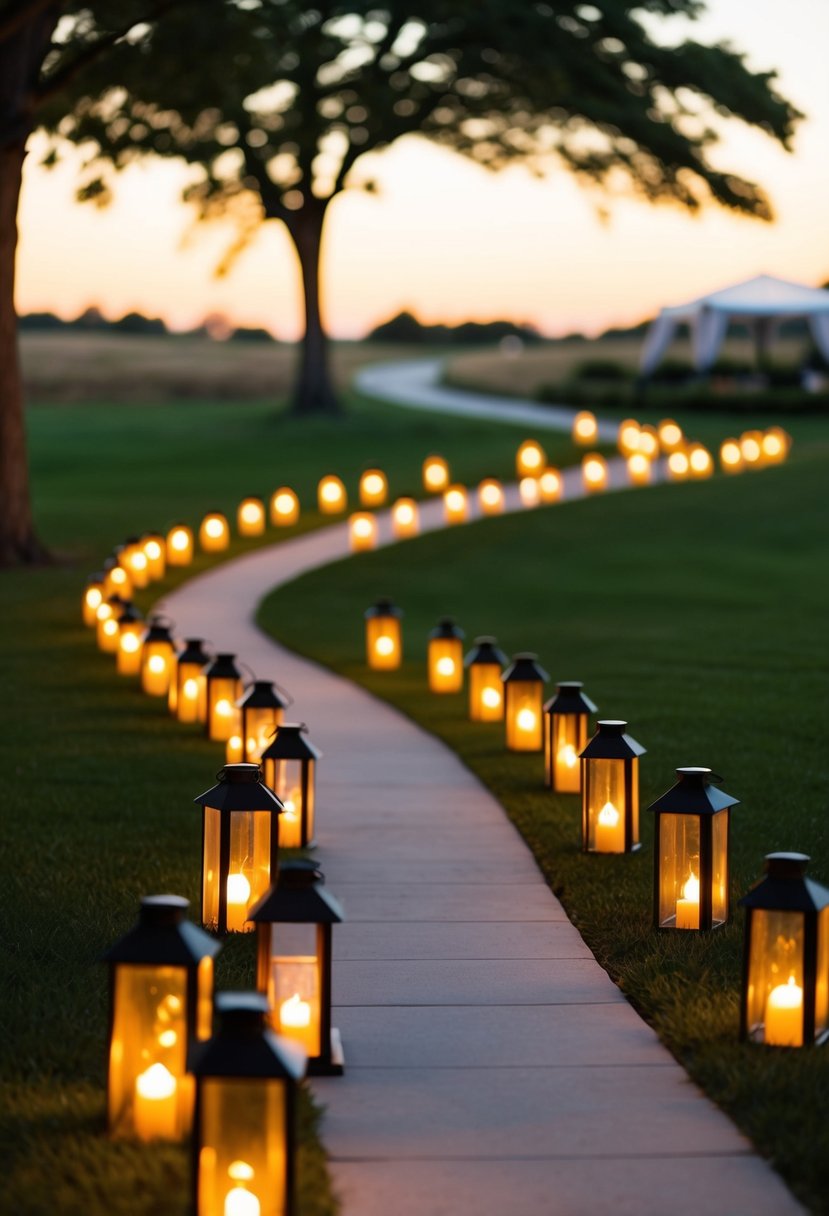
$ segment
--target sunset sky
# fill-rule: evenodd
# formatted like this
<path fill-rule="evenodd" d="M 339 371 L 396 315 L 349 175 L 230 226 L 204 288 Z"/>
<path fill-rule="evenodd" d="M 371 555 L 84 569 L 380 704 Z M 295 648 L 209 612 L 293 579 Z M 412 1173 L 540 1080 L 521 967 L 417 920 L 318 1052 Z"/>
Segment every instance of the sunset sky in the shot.
<path fill-rule="evenodd" d="M 518 168 L 495 176 L 416 137 L 407 138 L 371 161 L 380 194 L 348 192 L 334 203 L 329 217 L 324 272 L 324 308 L 333 334 L 353 338 L 405 307 L 427 322 L 508 317 L 533 323 L 550 336 L 636 322 L 666 303 L 676 303 L 762 271 L 816 285 L 829 279 L 829 77 L 825 57 L 829 38 L 829 0 L 710 0 L 708 17 L 690 26 L 692 37 L 708 41 L 726 38 L 748 53 L 752 68 L 778 68 L 782 91 L 807 115 L 790 156 L 761 134 L 731 123 L 716 162 L 765 185 L 778 217 L 772 226 L 712 210 L 696 220 L 675 209 L 587 193 L 561 170 L 540 183 Z M 115 204 L 103 211 L 73 203 L 77 169 L 72 154 L 56 172 L 40 169 L 33 154 L 27 167 L 21 212 L 18 311 L 52 310 L 67 318 L 94 304 L 112 318 L 133 310 L 164 317 L 173 328 L 187 328 L 220 311 L 237 324 L 265 326 L 281 338 L 294 339 L 299 333 L 298 273 L 288 240 L 279 224 L 269 223 L 226 280 L 216 279 L 214 269 L 231 236 L 227 228 L 194 226 L 192 214 L 179 200 L 186 169 L 158 161 L 133 168 L 120 177 Z M 665 30 L 678 37 L 684 23 L 670 21 Z M 610 219 L 603 223 L 598 208 L 610 202 Z"/>

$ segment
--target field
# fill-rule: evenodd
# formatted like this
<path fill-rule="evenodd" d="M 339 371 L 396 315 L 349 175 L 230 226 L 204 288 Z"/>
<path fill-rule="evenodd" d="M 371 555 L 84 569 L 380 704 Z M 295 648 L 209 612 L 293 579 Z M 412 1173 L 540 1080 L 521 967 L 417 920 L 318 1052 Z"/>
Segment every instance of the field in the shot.
<path fill-rule="evenodd" d="M 652 925 L 652 817 L 644 813 L 644 849 L 632 857 L 586 857 L 579 851 L 579 801 L 543 789 L 541 758 L 505 753 L 500 728 L 469 724 L 463 697 L 434 697 L 425 690 L 426 633 L 443 613 L 455 616 L 468 635 L 495 634 L 506 651 L 535 650 L 555 679 L 582 679 L 604 716 L 625 718 L 648 751 L 642 762 L 642 806 L 671 786 L 676 765 L 709 765 L 741 803 L 734 811 L 733 900 L 760 876 L 764 854 L 776 850 L 804 851 L 812 856 L 811 874 L 829 883 L 829 765 L 823 737 L 828 707 L 823 633 L 829 584 L 823 499 L 829 456 L 829 429 L 797 446 L 791 464 L 742 477 L 674 485 L 566 504 L 425 537 L 306 575 L 266 600 L 259 619 L 279 640 L 369 687 L 446 741 L 496 794 L 531 847 L 549 881 L 599 960 L 701 1085 L 730 1113 L 815 1213 L 829 1213 L 829 1055 L 818 1050 L 786 1053 L 737 1042 L 742 913 L 710 938 L 655 934 Z M 400 673 L 368 673 L 363 661 L 362 612 L 381 589 L 405 609 L 405 663 Z"/>

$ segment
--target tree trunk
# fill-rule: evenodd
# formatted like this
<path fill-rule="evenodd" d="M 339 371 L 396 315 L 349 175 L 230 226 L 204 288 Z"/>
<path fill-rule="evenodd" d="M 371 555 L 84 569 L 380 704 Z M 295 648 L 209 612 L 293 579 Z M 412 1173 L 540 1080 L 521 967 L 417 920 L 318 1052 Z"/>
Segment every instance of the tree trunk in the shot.
<path fill-rule="evenodd" d="M 291 410 L 296 415 L 322 414 L 336 415 L 341 413 L 341 408 L 330 377 L 328 359 L 329 342 L 321 319 L 319 272 L 322 233 L 328 201 L 311 198 L 285 222 L 300 260 L 304 300 L 305 328 L 301 349 L 297 380 L 293 395 Z"/>
<path fill-rule="evenodd" d="M 22 145 L 0 146 L 0 567 L 43 560 L 45 553 L 34 534 L 30 503 L 22 381 L 17 340 L 14 295 L 15 262 L 17 241 L 17 212 L 25 151 Z"/>

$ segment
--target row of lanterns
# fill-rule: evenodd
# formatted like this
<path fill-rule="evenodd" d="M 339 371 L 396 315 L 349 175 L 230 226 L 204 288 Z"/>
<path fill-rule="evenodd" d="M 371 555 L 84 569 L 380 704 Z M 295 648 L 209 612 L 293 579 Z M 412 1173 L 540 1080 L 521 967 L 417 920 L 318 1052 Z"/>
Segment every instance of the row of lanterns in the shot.
<path fill-rule="evenodd" d="M 516 654 L 509 663 L 493 637 L 478 637 L 464 657 L 463 632 L 451 618 L 443 618 L 428 636 L 427 675 L 429 690 L 436 694 L 461 693 L 468 672 L 468 717 L 473 722 L 504 722 L 507 750 L 544 753 L 544 783 L 557 793 L 582 795 L 581 847 L 585 853 L 630 854 L 640 849 L 639 781 L 638 762 L 645 749 L 627 733 L 624 720 L 602 719 L 588 738 L 590 717 L 598 711 L 577 680 L 558 682 L 555 696 L 544 704 L 543 689 L 549 678 L 533 653 Z M 741 1036 L 773 1046 L 800 1046 L 829 1039 L 829 890 L 806 877 L 807 856 L 781 853 L 767 856 L 765 878 L 739 902 L 746 910 Z M 654 874 L 654 924 L 658 930 L 711 931 L 726 925 L 730 915 L 730 809 L 739 801 L 718 787 L 719 778 L 705 767 L 679 767 L 676 784 L 646 809 L 655 815 Z M 383 598 L 365 612 L 366 660 L 373 670 L 396 670 L 402 662 L 402 610 Z"/>
<path fill-rule="evenodd" d="M 201 639 L 189 638 L 178 648 L 169 622 L 157 616 L 144 621 L 132 602 L 101 587 L 97 605 L 84 596 L 84 621 L 95 628 L 100 650 L 114 654 L 119 675 L 137 677 L 144 693 L 165 700 L 170 713 L 181 722 L 202 724 L 209 739 L 224 743 L 228 760 L 215 786 L 195 800 L 202 808 L 201 929 L 184 918 L 188 901 L 171 895 L 143 898 L 137 925 L 109 951 L 110 993 L 107 1105 L 110 1134 L 141 1140 L 181 1140 L 192 1134 L 195 1211 L 227 1216 L 260 1216 L 265 1212 L 293 1213 L 296 1148 L 295 1090 L 303 1075 L 340 1075 L 344 1067 L 339 1033 L 331 1024 L 332 927 L 343 915 L 314 862 L 300 857 L 280 862 L 281 849 L 313 846 L 315 769 L 320 756 L 303 725 L 283 721 L 290 699 L 274 682 L 253 679 L 246 687 L 234 654 L 209 654 Z M 214 994 L 213 963 L 225 933 L 257 933 L 256 991 Z M 132 570 L 132 540 L 115 555 L 124 570 Z"/>

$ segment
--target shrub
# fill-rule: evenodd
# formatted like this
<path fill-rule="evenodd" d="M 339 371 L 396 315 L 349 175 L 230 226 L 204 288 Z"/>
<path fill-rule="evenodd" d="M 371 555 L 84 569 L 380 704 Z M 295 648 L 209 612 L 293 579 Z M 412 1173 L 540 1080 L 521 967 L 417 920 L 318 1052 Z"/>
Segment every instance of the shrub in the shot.
<path fill-rule="evenodd" d="M 635 372 L 631 367 L 619 361 L 607 358 L 591 358 L 578 363 L 572 374 L 575 380 L 607 381 L 622 382 L 633 379 Z"/>

